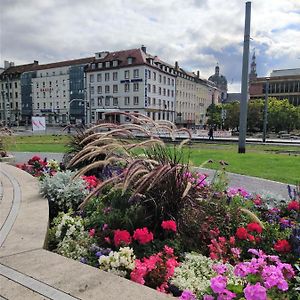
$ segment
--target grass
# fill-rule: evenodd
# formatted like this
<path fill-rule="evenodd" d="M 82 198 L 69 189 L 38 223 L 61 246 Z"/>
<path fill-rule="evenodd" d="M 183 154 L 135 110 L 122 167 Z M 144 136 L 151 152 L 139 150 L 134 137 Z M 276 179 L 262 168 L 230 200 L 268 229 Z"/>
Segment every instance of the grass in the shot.
<path fill-rule="evenodd" d="M 206 164 L 205 163 L 204 167 L 215 169 L 220 169 L 219 161 L 224 161 L 228 163 L 225 169 L 229 172 L 259 177 L 286 183 L 296 184 L 300 182 L 300 155 L 292 154 L 300 147 L 288 146 L 264 145 L 246 145 L 246 154 L 237 154 L 237 144 L 212 144 L 198 143 L 192 145 L 190 149 L 190 160 L 194 166 L 200 166 L 206 161 L 210 159 L 215 162 Z M 24 152 L 66 152 L 65 145 L 70 137 L 63 135 L 35 135 L 33 136 L 23 136 L 5 137 L 9 151 Z M 280 153 L 282 151 L 290 151 L 291 155 Z M 186 156 L 189 150 L 185 148 Z"/>

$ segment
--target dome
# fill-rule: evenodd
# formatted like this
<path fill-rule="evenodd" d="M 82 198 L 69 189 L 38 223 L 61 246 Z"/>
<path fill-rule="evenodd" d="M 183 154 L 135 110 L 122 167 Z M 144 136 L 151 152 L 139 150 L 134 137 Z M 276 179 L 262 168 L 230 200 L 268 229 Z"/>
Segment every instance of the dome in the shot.
<path fill-rule="evenodd" d="M 219 74 L 219 66 L 217 65 L 215 69 L 215 74 L 209 77 L 208 80 L 209 80 L 215 83 L 217 86 L 218 87 L 222 89 L 226 89 L 227 91 L 227 80 L 225 76 Z"/>

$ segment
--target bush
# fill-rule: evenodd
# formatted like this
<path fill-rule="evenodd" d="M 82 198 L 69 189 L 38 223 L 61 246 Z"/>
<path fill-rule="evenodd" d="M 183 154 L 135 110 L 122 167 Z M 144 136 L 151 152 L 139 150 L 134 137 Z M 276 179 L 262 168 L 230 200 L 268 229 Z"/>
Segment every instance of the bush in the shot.
<path fill-rule="evenodd" d="M 44 179 L 40 184 L 40 188 L 42 195 L 48 199 L 50 208 L 50 217 L 54 218 L 53 217 L 57 215 L 58 211 L 66 212 L 70 209 L 76 210 L 78 206 L 83 200 L 88 193 L 87 186 L 86 182 L 82 178 L 73 179 L 75 172 L 69 171 L 64 172 L 57 172 L 55 176 L 46 175 Z"/>

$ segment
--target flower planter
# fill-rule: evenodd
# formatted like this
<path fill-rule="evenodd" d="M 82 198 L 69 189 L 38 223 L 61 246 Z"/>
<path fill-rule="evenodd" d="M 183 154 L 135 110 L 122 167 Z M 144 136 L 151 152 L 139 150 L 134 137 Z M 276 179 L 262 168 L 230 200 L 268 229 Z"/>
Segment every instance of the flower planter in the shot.
<path fill-rule="evenodd" d="M 12 155 L 7 155 L 9 156 L 1 157 L 0 158 L 0 162 L 11 164 L 13 164 L 15 161 L 15 157 Z"/>

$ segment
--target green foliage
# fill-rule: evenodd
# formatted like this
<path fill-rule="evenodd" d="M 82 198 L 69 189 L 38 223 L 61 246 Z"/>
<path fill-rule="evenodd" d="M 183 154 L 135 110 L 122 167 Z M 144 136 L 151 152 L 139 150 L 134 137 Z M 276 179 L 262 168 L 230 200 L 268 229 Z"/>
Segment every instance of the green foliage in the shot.
<path fill-rule="evenodd" d="M 222 112 L 222 106 L 220 105 L 211 104 L 208 108 L 207 111 L 208 121 L 207 119 L 207 124 L 219 127 L 221 127 L 222 123 L 221 110 Z"/>

